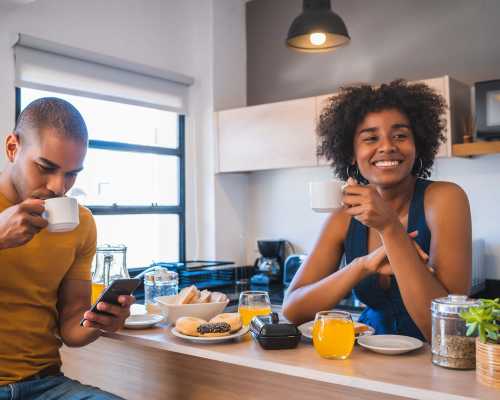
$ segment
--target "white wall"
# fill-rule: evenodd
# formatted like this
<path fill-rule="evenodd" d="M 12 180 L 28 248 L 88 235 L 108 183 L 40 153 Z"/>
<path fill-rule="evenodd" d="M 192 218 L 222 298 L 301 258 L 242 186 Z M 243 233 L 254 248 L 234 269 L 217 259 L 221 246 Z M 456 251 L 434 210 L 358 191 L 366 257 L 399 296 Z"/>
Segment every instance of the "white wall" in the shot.
<path fill-rule="evenodd" d="M 330 168 L 325 167 L 298 169 L 286 169 L 251 173 L 249 179 L 249 220 L 247 242 L 247 262 L 253 261 L 256 255 L 256 240 L 260 238 L 284 238 L 290 240 L 295 246 L 297 251 L 307 253 L 311 251 L 328 214 L 315 213 L 309 208 L 308 190 L 307 185 L 309 181 L 330 179 L 332 175 Z M 483 238 L 485 242 L 485 251 L 484 266 L 487 278 L 500 280 L 500 154 L 469 159 L 454 158 L 438 159 L 431 179 L 452 181 L 460 185 L 467 193 L 471 207 L 473 231 L 473 238 Z"/>
<path fill-rule="evenodd" d="M 195 83 L 190 92 L 190 111 L 186 141 L 187 147 L 187 177 L 186 184 L 187 210 L 187 252 L 189 258 L 212 258 L 215 254 L 214 187 L 213 132 L 213 0 L 150 0 L 146 1 L 126 0 L 39 0 L 31 4 L 11 9 L 0 8 L 0 103 L 0 132 L 7 133 L 14 127 L 15 102 L 13 57 L 10 38 L 12 34 L 20 32 L 72 46 L 171 71 L 182 73 L 194 77 Z M 2 166 L 5 159 L 2 152 Z"/>

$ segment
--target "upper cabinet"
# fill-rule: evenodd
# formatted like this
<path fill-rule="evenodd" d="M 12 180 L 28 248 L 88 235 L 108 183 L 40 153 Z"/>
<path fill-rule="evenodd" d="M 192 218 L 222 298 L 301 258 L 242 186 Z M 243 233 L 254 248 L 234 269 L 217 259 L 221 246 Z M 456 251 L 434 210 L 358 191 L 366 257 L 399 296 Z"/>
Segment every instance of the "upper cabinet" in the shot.
<path fill-rule="evenodd" d="M 463 142 L 463 137 L 468 122 L 471 117 L 471 113 L 470 106 L 471 102 L 470 95 L 470 88 L 465 84 L 449 77 L 448 76 L 418 81 L 427 85 L 433 89 L 445 99 L 447 107 L 443 117 L 446 121 L 445 136 L 447 140 L 441 146 L 436 157 L 452 157 L 452 144 Z"/>
<path fill-rule="evenodd" d="M 218 143 L 217 147 L 218 157 L 218 172 L 231 172 L 260 170 L 291 167 L 308 167 L 316 165 L 315 145 L 316 141 L 314 132 L 315 126 L 315 97 L 228 110 L 218 112 Z"/>
<path fill-rule="evenodd" d="M 329 164 L 316 156 L 316 150 L 319 143 L 315 130 L 320 113 L 334 93 L 327 95 L 221 111 L 216 113 L 217 127 L 217 150 L 218 172 L 238 172 L 291 167 L 308 167 Z M 445 114 L 446 124 L 445 134 L 447 141 L 439 148 L 438 157 L 452 157 L 452 144 L 462 142 L 465 123 L 470 116 L 470 90 L 468 86 L 447 76 L 419 81 L 428 85 L 445 98 L 447 105 Z"/>

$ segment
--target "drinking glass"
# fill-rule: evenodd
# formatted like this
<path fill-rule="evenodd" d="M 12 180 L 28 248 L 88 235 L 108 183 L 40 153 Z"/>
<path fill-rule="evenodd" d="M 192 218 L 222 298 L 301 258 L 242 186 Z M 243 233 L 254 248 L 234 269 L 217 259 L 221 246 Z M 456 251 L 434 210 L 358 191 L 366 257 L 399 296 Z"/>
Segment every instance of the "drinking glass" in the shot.
<path fill-rule="evenodd" d="M 316 314 L 313 330 L 313 344 L 316 350 L 322 357 L 332 359 L 346 359 L 352 351 L 355 339 L 355 331 L 353 322 L 350 313 L 339 311 L 321 311 Z"/>
<path fill-rule="evenodd" d="M 271 305 L 268 293 L 265 291 L 244 291 L 240 293 L 239 302 L 239 307 L 238 309 L 243 325 L 248 326 L 254 316 L 261 315 L 267 315 L 272 312 Z"/>

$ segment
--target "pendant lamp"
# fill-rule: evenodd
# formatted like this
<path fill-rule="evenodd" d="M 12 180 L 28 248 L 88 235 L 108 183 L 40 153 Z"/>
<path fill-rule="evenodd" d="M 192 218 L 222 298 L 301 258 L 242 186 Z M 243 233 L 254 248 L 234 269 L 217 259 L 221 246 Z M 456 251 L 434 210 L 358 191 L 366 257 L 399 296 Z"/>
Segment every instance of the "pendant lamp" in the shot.
<path fill-rule="evenodd" d="M 299 51 L 306 52 L 325 52 L 333 50 L 349 43 L 350 37 L 344 22 L 340 16 L 331 10 L 331 4 L 330 0 L 303 0 L 303 12 L 297 17 L 293 21 L 289 29 L 286 43 L 289 48 Z"/>

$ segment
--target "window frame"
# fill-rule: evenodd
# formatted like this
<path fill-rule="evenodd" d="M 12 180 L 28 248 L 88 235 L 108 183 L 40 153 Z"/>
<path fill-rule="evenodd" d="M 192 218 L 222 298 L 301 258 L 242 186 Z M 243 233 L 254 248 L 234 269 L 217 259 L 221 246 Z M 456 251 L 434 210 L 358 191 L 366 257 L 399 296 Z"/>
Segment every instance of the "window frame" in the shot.
<path fill-rule="evenodd" d="M 163 206 L 153 203 L 148 206 L 120 206 L 115 203 L 108 206 L 98 206 L 86 205 L 94 215 L 120 215 L 143 214 L 173 214 L 178 215 L 179 221 L 179 262 L 186 262 L 186 245 L 185 180 L 185 115 L 178 113 L 178 148 L 172 148 L 140 145 L 122 142 L 95 140 L 89 140 L 88 144 L 88 148 L 114 151 L 176 156 L 179 160 L 178 180 L 179 184 L 179 204 L 176 206 Z M 15 87 L 15 124 L 21 111 L 21 87 Z M 136 270 L 149 267 L 145 265 L 143 266 L 130 266 L 127 268 Z"/>

